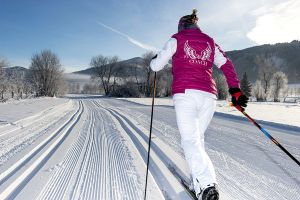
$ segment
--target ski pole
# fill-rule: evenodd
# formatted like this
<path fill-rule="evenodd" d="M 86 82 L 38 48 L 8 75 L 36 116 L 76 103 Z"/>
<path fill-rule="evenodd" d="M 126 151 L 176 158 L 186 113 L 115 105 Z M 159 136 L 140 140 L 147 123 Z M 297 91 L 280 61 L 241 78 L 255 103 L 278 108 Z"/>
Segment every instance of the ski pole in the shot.
<path fill-rule="evenodd" d="M 151 146 L 151 142 L 152 128 L 153 118 L 154 102 L 155 97 L 156 93 L 156 71 L 154 74 L 154 85 L 152 101 L 151 119 L 150 126 L 150 131 L 148 144 L 148 148 L 147 163 L 146 178 L 145 187 L 144 196 L 144 200 L 146 200 L 147 188 L 148 175 L 149 167 L 150 154 Z"/>
<path fill-rule="evenodd" d="M 231 106 L 233 106 L 238 110 L 244 114 L 244 116 L 245 116 L 258 128 L 275 144 L 284 152 L 294 161 L 299 165 L 297 166 L 300 166 L 300 162 L 288 151 L 273 137 L 262 127 L 253 119 L 245 112 L 245 109 L 238 105 L 233 105 L 231 102 Z"/>

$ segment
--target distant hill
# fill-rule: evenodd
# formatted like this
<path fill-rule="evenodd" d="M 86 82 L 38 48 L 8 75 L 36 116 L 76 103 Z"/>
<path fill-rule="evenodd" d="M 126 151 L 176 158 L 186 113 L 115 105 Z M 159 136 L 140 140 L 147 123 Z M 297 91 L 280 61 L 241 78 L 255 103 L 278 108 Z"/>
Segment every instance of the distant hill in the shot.
<path fill-rule="evenodd" d="M 264 66 L 258 64 L 257 59 L 262 59 L 270 64 L 277 70 L 282 71 L 287 74 L 290 83 L 300 83 L 300 41 L 294 41 L 290 43 L 280 43 L 273 45 L 265 45 L 253 47 L 242 50 L 232 51 L 226 52 L 228 57 L 232 60 L 238 73 L 240 78 L 241 78 L 244 72 L 246 72 L 250 81 L 253 82 L 258 79 L 258 74 L 259 68 Z"/>
<path fill-rule="evenodd" d="M 16 66 L 12 67 L 7 67 L 3 68 L 6 76 L 9 77 L 13 76 L 15 74 L 20 74 L 24 76 L 28 70 L 29 69 L 19 66 Z"/>

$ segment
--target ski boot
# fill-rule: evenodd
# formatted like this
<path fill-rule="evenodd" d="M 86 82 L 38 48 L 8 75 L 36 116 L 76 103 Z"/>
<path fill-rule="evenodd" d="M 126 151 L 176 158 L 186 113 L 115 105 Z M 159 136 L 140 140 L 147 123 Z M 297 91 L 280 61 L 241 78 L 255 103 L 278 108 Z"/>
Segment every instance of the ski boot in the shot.
<path fill-rule="evenodd" d="M 198 200 L 219 200 L 219 194 L 216 184 L 208 184 L 210 185 L 206 185 L 208 186 L 202 190 L 201 191 L 197 196 Z"/>

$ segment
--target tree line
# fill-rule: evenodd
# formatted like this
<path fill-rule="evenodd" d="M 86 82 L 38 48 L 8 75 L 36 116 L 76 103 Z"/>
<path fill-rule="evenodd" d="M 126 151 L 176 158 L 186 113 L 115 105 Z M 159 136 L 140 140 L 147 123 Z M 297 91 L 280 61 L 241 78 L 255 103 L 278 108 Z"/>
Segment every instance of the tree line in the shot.
<path fill-rule="evenodd" d="M 122 77 L 120 73 L 120 68 L 129 66 L 119 66 L 119 59 L 116 57 L 105 57 L 101 55 L 93 57 L 91 60 L 90 65 L 93 70 L 92 79 L 97 82 L 104 90 L 104 94 L 108 96 L 129 97 L 150 97 L 153 89 L 153 74 L 149 66 L 154 53 L 148 52 L 142 56 L 144 62 L 139 66 L 131 67 L 132 71 L 130 76 Z M 255 98 L 258 101 L 272 101 L 277 102 L 287 97 L 292 91 L 288 89 L 288 78 L 286 74 L 275 67 L 267 59 L 257 56 L 256 61 L 259 68 L 259 73 L 256 82 L 252 83 L 248 80 L 247 74 L 245 71 L 240 79 L 241 89 L 247 96 Z M 169 64 L 157 74 L 157 96 L 164 97 L 171 96 L 172 75 L 171 68 L 171 64 Z M 226 79 L 222 73 L 216 69 L 213 75 L 218 91 L 218 99 L 227 99 L 229 96 Z M 294 93 L 299 93 L 299 90 Z"/>
<path fill-rule="evenodd" d="M 283 102 L 293 92 L 294 92 L 294 96 L 300 93 L 300 89 L 297 91 L 291 91 L 294 89 L 288 89 L 288 78 L 286 74 L 275 67 L 268 59 L 262 57 L 256 56 L 256 62 L 259 67 L 258 72 L 258 79 L 252 84 L 248 79 L 247 74 L 245 71 L 242 77 L 240 82 L 241 86 L 241 89 L 245 95 L 254 97 L 256 101 L 271 101 L 278 102 L 283 98 Z M 222 74 L 216 74 L 215 76 L 216 84 L 218 89 L 219 95 L 218 93 L 219 99 L 226 99 L 228 96 L 227 90 L 228 90 L 225 78 Z"/>
<path fill-rule="evenodd" d="M 152 94 L 153 87 L 154 74 L 150 68 L 150 63 L 154 54 L 153 52 L 147 52 L 142 57 L 142 63 L 138 65 L 132 66 L 128 66 L 132 64 L 120 64 L 120 60 L 117 56 L 111 57 L 106 57 L 102 55 L 99 55 L 92 58 L 90 64 L 92 71 L 92 80 L 98 83 L 102 87 L 104 91 L 104 95 L 108 96 L 123 97 L 150 97 Z M 170 68 L 166 67 L 157 75 L 157 96 L 171 96 L 171 72 Z M 126 68 L 130 69 L 130 75 L 121 74 L 122 68 Z"/>
<path fill-rule="evenodd" d="M 97 94 L 101 93 L 106 96 L 123 97 L 148 97 L 152 96 L 154 75 L 149 66 L 154 53 L 148 52 L 142 55 L 142 62 L 138 64 L 123 64 L 118 56 L 109 57 L 101 55 L 92 57 L 90 62 L 91 72 L 91 83 L 86 84 L 82 87 L 79 85 L 74 85 L 69 89 L 72 91 L 79 91 L 83 93 Z M 44 50 L 39 53 L 34 54 L 31 58 L 31 63 L 29 69 L 26 73 L 17 71 L 9 74 L 3 68 L 8 66 L 8 62 L 0 58 L 0 99 L 4 100 L 4 93 L 9 94 L 11 98 L 21 98 L 31 96 L 58 96 L 68 93 L 68 87 L 63 77 L 64 70 L 63 70 L 57 55 L 49 50 Z M 252 96 L 258 101 L 265 101 L 270 100 L 277 101 L 288 96 L 289 92 L 287 86 L 288 82 L 288 78 L 283 72 L 279 71 L 267 60 L 261 57 L 257 57 L 256 61 L 260 67 L 257 81 L 254 84 L 249 82 L 246 71 L 241 79 L 241 90 L 248 96 Z M 171 96 L 172 75 L 171 64 L 167 64 L 157 75 L 157 97 L 163 97 Z M 213 76 L 218 90 L 218 99 L 227 99 L 229 95 L 225 77 L 218 70 L 214 70 Z M 128 73 L 124 75 L 124 69 L 128 69 Z"/>

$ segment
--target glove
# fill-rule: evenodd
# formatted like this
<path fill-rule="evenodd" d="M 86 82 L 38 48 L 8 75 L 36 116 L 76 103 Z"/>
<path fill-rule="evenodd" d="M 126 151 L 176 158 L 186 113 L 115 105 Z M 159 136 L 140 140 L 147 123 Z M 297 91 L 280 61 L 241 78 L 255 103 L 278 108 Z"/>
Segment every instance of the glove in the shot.
<path fill-rule="evenodd" d="M 230 87 L 229 92 L 232 96 L 232 102 L 235 107 L 237 105 L 243 107 L 247 107 L 247 105 L 249 98 L 247 96 L 243 95 L 240 89 L 241 88 L 231 88 Z"/>

